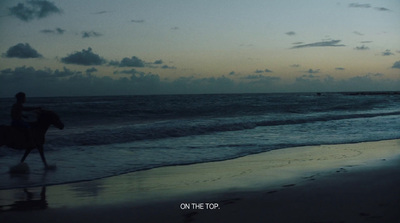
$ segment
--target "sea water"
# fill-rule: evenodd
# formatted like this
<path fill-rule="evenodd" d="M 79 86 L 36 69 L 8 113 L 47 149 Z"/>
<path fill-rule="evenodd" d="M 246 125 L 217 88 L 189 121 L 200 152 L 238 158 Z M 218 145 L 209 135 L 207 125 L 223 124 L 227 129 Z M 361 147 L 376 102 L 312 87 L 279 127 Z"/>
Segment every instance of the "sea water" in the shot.
<path fill-rule="evenodd" d="M 24 152 L 0 146 L 0 189 L 57 184 L 97 179 L 136 171 L 171 165 L 179 165 L 224 160 L 284 148 L 310 145 L 350 143 L 400 138 L 400 95 L 393 93 L 325 93 L 321 94 L 309 93 L 299 94 L 248 94 L 125 96 L 28 98 L 26 106 L 39 106 L 57 113 L 65 125 L 64 131 L 51 127 L 46 136 L 45 153 L 48 163 L 57 166 L 57 170 L 45 171 L 37 151 L 33 151 L 26 160 L 31 173 L 17 176 L 9 173 L 9 168 L 17 164 Z M 10 124 L 10 109 L 15 100 L 11 98 L 1 98 L 0 124 Z M 35 116 L 30 114 L 30 120 L 34 122 Z"/>

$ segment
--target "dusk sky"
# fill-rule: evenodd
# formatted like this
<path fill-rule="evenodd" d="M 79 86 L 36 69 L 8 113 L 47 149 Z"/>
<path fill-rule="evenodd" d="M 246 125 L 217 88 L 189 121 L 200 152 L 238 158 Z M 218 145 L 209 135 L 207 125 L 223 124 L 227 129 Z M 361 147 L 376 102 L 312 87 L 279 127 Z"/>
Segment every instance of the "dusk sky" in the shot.
<path fill-rule="evenodd" d="M 152 0 L 56 0 L 52 1 L 40 0 L 0 0 L 0 97 L 11 97 L 20 90 L 31 96 L 55 96 L 204 93 L 320 92 L 327 91 L 371 91 L 400 90 L 400 0 L 363 1 L 335 0 L 200 0 L 170 0 L 166 1 Z"/>

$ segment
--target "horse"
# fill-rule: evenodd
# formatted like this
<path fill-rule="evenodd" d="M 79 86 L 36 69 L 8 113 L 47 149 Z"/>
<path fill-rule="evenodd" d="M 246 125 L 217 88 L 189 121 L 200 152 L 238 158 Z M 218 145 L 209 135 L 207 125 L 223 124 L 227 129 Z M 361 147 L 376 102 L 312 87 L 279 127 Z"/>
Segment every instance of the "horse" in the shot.
<path fill-rule="evenodd" d="M 29 123 L 30 128 L 28 129 L 31 140 L 27 140 L 26 133 L 23 129 L 17 127 L 1 125 L 0 128 L 0 146 L 4 145 L 11 148 L 21 150 L 25 150 L 25 152 L 21 159 L 20 163 L 23 163 L 29 154 L 33 149 L 37 148 L 40 154 L 43 163 L 46 169 L 50 168 L 46 161 L 44 154 L 43 146 L 45 142 L 45 135 L 51 124 L 61 130 L 64 128 L 64 124 L 61 121 L 58 115 L 52 111 L 46 110 L 40 110 L 38 113 L 38 117 L 36 122 Z"/>

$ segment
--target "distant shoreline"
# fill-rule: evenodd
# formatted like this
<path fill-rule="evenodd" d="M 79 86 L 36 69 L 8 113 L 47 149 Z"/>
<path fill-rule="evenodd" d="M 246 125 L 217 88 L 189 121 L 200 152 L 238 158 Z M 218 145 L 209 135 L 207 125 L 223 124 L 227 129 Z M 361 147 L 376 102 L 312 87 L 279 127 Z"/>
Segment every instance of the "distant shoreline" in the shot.
<path fill-rule="evenodd" d="M 328 94 L 333 94 L 356 95 L 400 95 L 400 91 L 331 91 L 327 92 L 319 91 L 315 91 L 311 92 L 276 92 L 254 93 L 198 93 L 176 94 L 139 94 L 121 95 L 117 94 L 113 95 L 86 95 L 76 96 L 74 95 L 70 96 L 66 95 L 52 96 L 28 96 L 31 98 L 68 98 L 91 97 L 95 98 L 100 97 L 120 97 L 143 96 L 174 96 L 181 95 L 185 96 L 196 95 L 243 95 L 250 94 L 248 95 L 279 94 L 315 94 L 313 95 L 322 94 L 320 95 Z M 1 96 L 0 99 L 9 99 L 15 96 L 11 95 L 9 96 Z"/>

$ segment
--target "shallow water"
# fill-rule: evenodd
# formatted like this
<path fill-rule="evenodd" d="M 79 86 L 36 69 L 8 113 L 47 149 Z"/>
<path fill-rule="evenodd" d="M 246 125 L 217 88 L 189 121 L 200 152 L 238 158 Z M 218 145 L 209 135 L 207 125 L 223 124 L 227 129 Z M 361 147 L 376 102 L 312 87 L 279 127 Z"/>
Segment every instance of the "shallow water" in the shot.
<path fill-rule="evenodd" d="M 400 138 L 400 95 L 393 94 L 371 95 L 355 95 L 336 93 L 327 93 L 320 96 L 316 94 L 248 94 L 226 95 L 178 95 L 156 96 L 71 97 L 51 98 L 28 98 L 27 106 L 39 106 L 57 112 L 66 126 L 64 130 L 50 128 L 45 146 L 46 156 L 49 163 L 57 165 L 57 169 L 52 171 L 44 171 L 38 152 L 33 152 L 26 160 L 30 168 L 30 174 L 24 175 L 8 174 L 9 167 L 18 163 L 23 152 L 0 146 L 0 189 L 47 184 L 56 184 L 101 178 L 139 170 L 171 165 L 178 165 L 228 159 L 271 150 L 302 145 L 334 144 Z M 9 124 L 9 111 L 14 99 L 0 99 L 2 110 L 0 114 L 0 124 Z"/>

